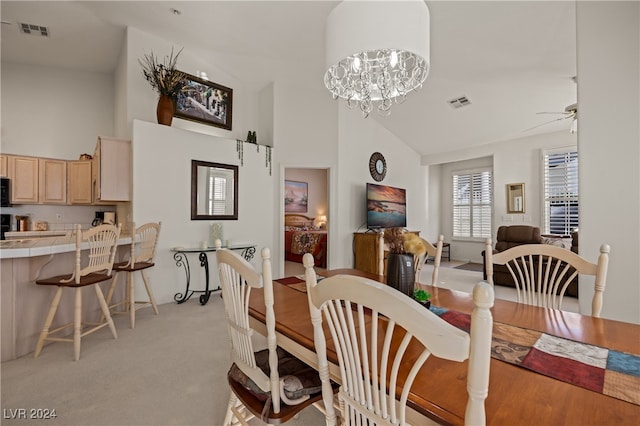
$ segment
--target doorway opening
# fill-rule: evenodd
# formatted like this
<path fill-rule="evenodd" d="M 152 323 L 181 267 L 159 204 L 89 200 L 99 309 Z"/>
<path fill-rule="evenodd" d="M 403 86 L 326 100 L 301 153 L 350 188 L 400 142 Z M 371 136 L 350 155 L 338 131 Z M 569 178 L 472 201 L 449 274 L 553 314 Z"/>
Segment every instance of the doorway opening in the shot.
<path fill-rule="evenodd" d="M 284 186 L 283 200 L 284 206 L 283 231 L 284 239 L 283 243 L 284 277 L 304 275 L 304 267 L 302 263 L 302 258 L 305 253 L 311 253 L 314 257 L 315 271 L 320 274 L 322 270 L 327 268 L 329 259 L 329 234 L 331 226 L 329 211 L 329 168 L 297 167 L 285 167 L 284 172 Z"/>

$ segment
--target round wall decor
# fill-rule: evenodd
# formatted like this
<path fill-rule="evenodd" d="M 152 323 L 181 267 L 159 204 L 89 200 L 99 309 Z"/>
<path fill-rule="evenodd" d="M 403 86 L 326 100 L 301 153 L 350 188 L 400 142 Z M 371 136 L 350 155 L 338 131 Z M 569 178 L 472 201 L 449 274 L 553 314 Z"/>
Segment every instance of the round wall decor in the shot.
<path fill-rule="evenodd" d="M 382 154 L 378 152 L 374 152 L 370 158 L 369 167 L 372 178 L 376 181 L 380 182 L 385 178 L 387 170 L 386 160 Z"/>

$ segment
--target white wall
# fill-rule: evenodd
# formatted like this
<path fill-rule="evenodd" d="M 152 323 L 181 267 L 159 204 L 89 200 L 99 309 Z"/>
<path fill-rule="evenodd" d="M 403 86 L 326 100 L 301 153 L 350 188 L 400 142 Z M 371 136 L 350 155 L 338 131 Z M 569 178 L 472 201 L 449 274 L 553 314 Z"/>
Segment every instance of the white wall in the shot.
<path fill-rule="evenodd" d="M 358 109 L 349 109 L 340 101 L 339 108 L 338 167 L 339 185 L 337 199 L 339 208 L 338 223 L 332 219 L 332 231 L 337 229 L 338 237 L 336 259 L 338 267 L 353 267 L 352 241 L 354 232 L 366 230 L 366 182 L 375 183 L 369 172 L 369 159 L 372 153 L 379 152 L 384 155 L 387 166 L 387 174 L 382 184 L 406 189 L 407 199 L 407 229 L 420 231 L 423 236 L 428 228 L 427 203 L 426 195 L 427 167 L 421 166 L 419 156 L 402 141 L 382 127 L 375 120 L 363 119 Z"/>
<path fill-rule="evenodd" d="M 55 158 L 69 160 L 77 160 L 82 153 L 93 154 L 98 135 L 112 135 L 114 119 L 114 91 L 113 76 L 108 74 L 47 67 L 38 67 L 27 65 L 2 62 L 1 67 L 2 110 L 1 143 L 0 149 L 3 153 Z"/>
<path fill-rule="evenodd" d="M 148 271 L 159 303 L 171 302 L 175 293 L 184 291 L 185 283 L 184 271 L 177 267 L 170 249 L 177 246 L 198 247 L 200 241 L 209 238 L 210 221 L 191 220 L 190 182 L 192 159 L 229 164 L 240 165 L 236 149 L 236 141 L 142 121 L 134 120 L 132 145 L 134 162 L 133 167 L 134 190 L 133 195 L 133 219 L 136 224 L 161 221 L 162 227 L 157 250 L 156 266 Z M 272 195 L 276 180 L 264 166 L 264 147 L 259 154 L 253 149 L 246 149 L 244 153 L 244 166 L 239 167 L 238 197 L 238 220 L 218 221 L 223 224 L 224 239 L 230 239 L 235 243 L 255 243 L 257 247 L 256 255 L 252 263 L 261 270 L 260 250 L 265 247 L 271 248 L 272 263 L 278 264 L 283 256 L 272 248 L 276 230 L 269 226 L 273 212 L 277 210 L 276 200 Z M 192 289 L 204 289 L 204 275 L 196 254 L 190 256 Z M 218 287 L 218 279 L 214 253 L 209 253 L 211 287 Z"/>
<path fill-rule="evenodd" d="M 629 322 L 640 323 L 640 202 L 640 132 L 639 128 L 640 106 L 640 2 L 577 2 L 578 103 L 580 108 L 578 126 L 580 197 L 580 253 L 594 258 L 601 244 L 607 242 L 611 247 L 610 260 L 602 316 Z M 582 311 L 589 312 L 591 288 L 588 281 L 580 279 L 580 306 Z"/>
<path fill-rule="evenodd" d="M 328 265 L 333 268 L 344 264 L 338 262 L 336 255 L 338 236 L 336 224 L 340 219 L 340 214 L 337 209 L 336 198 L 338 182 L 337 169 L 338 130 L 337 107 L 326 90 L 304 88 L 276 82 L 273 87 L 274 151 L 278 155 L 274 167 L 274 176 L 279 184 L 272 194 L 275 200 L 283 200 L 284 193 L 285 170 L 289 168 L 310 167 L 327 169 L 329 183 L 328 194 L 329 217 L 331 230 L 328 236 Z M 284 222 L 284 204 L 279 202 L 271 223 L 275 229 L 282 230 Z M 280 265 L 273 264 L 274 275 L 284 275 L 284 259 Z M 279 231 L 280 235 L 277 241 L 279 253 L 284 252 L 284 233 Z"/>

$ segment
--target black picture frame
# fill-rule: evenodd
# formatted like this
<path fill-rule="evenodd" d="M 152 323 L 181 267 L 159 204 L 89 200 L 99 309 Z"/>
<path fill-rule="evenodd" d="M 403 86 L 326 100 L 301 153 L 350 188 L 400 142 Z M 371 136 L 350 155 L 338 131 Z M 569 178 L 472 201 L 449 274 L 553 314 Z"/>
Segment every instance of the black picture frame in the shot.
<path fill-rule="evenodd" d="M 218 127 L 228 130 L 232 130 L 232 121 L 233 89 L 200 78 L 183 72 L 185 76 L 181 90 L 175 103 L 174 116 L 177 117 Z"/>

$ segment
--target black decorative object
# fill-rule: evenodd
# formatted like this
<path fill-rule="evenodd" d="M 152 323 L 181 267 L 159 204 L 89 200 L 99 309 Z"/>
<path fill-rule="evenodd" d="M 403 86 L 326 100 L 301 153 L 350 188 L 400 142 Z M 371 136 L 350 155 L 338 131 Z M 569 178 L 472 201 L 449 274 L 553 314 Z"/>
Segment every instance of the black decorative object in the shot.
<path fill-rule="evenodd" d="M 248 131 L 247 135 L 247 139 L 243 141 L 244 140 L 236 139 L 237 147 L 238 158 L 240 161 L 240 165 L 243 166 L 244 164 L 244 143 L 248 143 L 256 145 L 257 152 L 259 153 L 261 145 L 257 143 L 257 138 L 256 131 Z M 264 144 L 266 150 L 265 159 L 265 165 L 269 170 L 269 175 L 272 176 L 272 147 Z"/>
<path fill-rule="evenodd" d="M 257 144 L 257 138 L 256 131 L 248 131 L 247 136 L 246 142 L 250 143 Z"/>
<path fill-rule="evenodd" d="M 387 284 L 408 296 L 413 298 L 415 279 L 415 275 L 412 255 L 403 253 L 389 253 L 387 260 Z"/>

